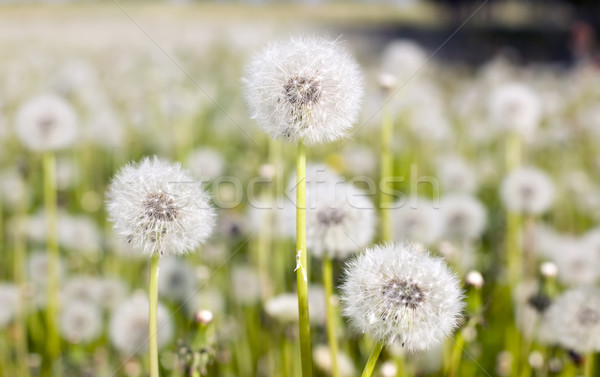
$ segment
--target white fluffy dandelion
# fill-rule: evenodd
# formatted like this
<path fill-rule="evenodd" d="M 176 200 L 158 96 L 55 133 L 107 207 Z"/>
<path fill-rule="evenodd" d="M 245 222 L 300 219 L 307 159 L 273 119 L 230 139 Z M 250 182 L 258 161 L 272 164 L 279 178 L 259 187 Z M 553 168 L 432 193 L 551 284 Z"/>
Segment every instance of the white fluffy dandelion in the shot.
<path fill-rule="evenodd" d="M 345 314 L 356 329 L 371 336 L 380 341 L 390 343 L 397 340 L 410 352 L 428 349 L 439 343 L 457 327 L 463 306 L 462 297 L 459 280 L 448 268 L 443 260 L 415 250 L 410 244 L 397 244 L 395 245 L 377 246 L 367 250 L 349 263 L 346 273 L 346 280 L 342 287 L 342 300 Z"/>
<path fill-rule="evenodd" d="M 147 352 L 148 348 L 148 334 L 149 306 L 148 299 L 142 294 L 136 294 L 121 303 L 112 313 L 109 326 L 109 334 L 111 342 L 115 348 L 126 355 L 141 354 Z M 168 312 L 165 307 L 159 304 L 157 310 L 158 331 L 157 336 L 158 347 L 162 348 L 172 339 L 174 331 L 173 324 Z"/>
<path fill-rule="evenodd" d="M 0 329 L 6 326 L 14 317 L 19 304 L 19 291 L 17 286 L 13 284 L 5 283 L 0 283 Z"/>
<path fill-rule="evenodd" d="M 317 257 L 321 257 L 326 254 L 329 258 L 344 259 L 366 246 L 374 236 L 376 220 L 374 206 L 363 191 L 349 184 L 335 185 L 336 190 L 320 190 L 316 196 L 316 206 L 307 208 L 307 248 Z"/>
<path fill-rule="evenodd" d="M 313 351 L 313 357 L 316 367 L 328 375 L 332 375 L 333 366 L 331 353 L 329 347 L 326 345 L 317 345 Z M 337 362 L 338 372 L 340 377 L 347 377 L 356 376 L 356 370 L 352 358 L 343 352 L 339 352 L 337 355 Z"/>
<path fill-rule="evenodd" d="M 17 114 L 16 119 L 16 134 L 23 144 L 32 150 L 41 151 L 62 149 L 68 147 L 74 143 L 78 135 L 78 131 L 77 118 L 74 110 L 71 105 L 62 98 L 53 94 L 44 94 L 33 98 L 22 105 Z"/>
<path fill-rule="evenodd" d="M 549 308 L 545 311 L 540 332 L 545 339 L 572 350 L 583 353 L 600 351 L 600 289 L 593 287 L 581 288 L 568 291 L 555 300 Z"/>
<path fill-rule="evenodd" d="M 72 301 L 61 310 L 59 321 L 60 321 L 60 333 L 64 339 L 72 343 L 87 343 L 98 338 L 102 330 L 102 317 L 100 309 L 96 304 L 88 301 Z"/>
<path fill-rule="evenodd" d="M 553 182 L 547 174 L 540 170 L 528 167 L 523 167 L 511 171 L 504 179 L 502 183 L 500 192 L 501 198 L 504 204 L 510 211 L 527 213 L 536 215 L 547 211 L 553 203 L 555 192 Z"/>
<path fill-rule="evenodd" d="M 453 194 L 443 197 L 440 203 L 440 209 L 443 225 L 443 232 L 444 236 L 450 239 L 471 240 L 480 237 L 486 225 L 486 210 L 482 203 L 477 199 L 469 195 Z"/>
<path fill-rule="evenodd" d="M 398 84 L 404 84 L 420 71 L 427 61 L 427 54 L 423 48 L 413 41 L 400 39 L 392 42 L 387 45 L 383 53 L 382 60 L 382 72 L 394 75 L 397 79 Z"/>
<path fill-rule="evenodd" d="M 155 157 L 144 159 L 140 162 L 127 165 L 114 177 L 109 187 L 107 207 L 110 219 L 113 223 L 116 232 L 122 236 L 136 249 L 147 255 L 151 255 L 156 252 L 167 255 L 181 255 L 193 250 L 205 241 L 211 233 L 215 220 L 214 212 L 209 203 L 209 197 L 202 189 L 199 182 L 195 182 L 187 172 L 181 169 L 179 164 L 173 164 Z"/>
<path fill-rule="evenodd" d="M 179 302 L 183 302 L 193 295 L 196 288 L 197 279 L 194 271 L 192 267 L 184 262 L 174 257 L 165 257 L 160 260 L 159 264 L 160 272 L 158 278 L 158 287 L 159 295 L 170 301 Z"/>
<path fill-rule="evenodd" d="M 447 192 L 465 193 L 466 194 L 475 192 L 478 186 L 477 177 L 474 169 L 462 158 L 454 156 L 446 156 L 438 161 L 437 174 L 440 180 L 441 187 Z"/>
<path fill-rule="evenodd" d="M 193 173 L 198 177 L 207 180 L 212 180 L 221 176 L 225 170 L 225 162 L 221 153 L 212 148 L 202 147 L 191 151 L 187 157 L 185 165 Z"/>
<path fill-rule="evenodd" d="M 492 123 L 500 129 L 515 132 L 527 138 L 531 137 L 534 132 L 540 123 L 542 112 L 541 100 L 538 93 L 525 84 L 519 83 L 507 83 L 500 85 L 494 89 L 490 95 L 489 102 L 489 113 Z"/>
<path fill-rule="evenodd" d="M 402 205 L 398 204 L 392 211 L 392 222 L 395 236 L 397 241 L 403 241 L 406 239 L 413 240 L 428 245 L 432 244 L 440 237 L 442 229 L 442 225 L 439 208 L 429 199 L 421 197 L 409 197 Z"/>
<path fill-rule="evenodd" d="M 363 95 L 363 79 L 359 67 L 352 57 L 344 50 L 338 42 L 320 38 L 294 38 L 289 41 L 272 43 L 255 57 L 246 69 L 245 77 L 242 79 L 245 98 L 251 115 L 271 137 L 296 142 L 303 140 L 307 144 L 315 144 L 334 141 L 344 136 L 357 119 Z"/>

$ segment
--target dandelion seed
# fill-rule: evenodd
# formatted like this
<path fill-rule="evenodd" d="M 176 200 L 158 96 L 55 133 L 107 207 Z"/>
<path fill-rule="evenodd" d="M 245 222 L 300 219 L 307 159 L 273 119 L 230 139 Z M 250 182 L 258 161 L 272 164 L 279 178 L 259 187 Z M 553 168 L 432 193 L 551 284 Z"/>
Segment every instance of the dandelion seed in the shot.
<path fill-rule="evenodd" d="M 377 246 L 367 250 L 349 263 L 346 272 L 346 280 L 342 287 L 343 311 L 357 330 L 369 334 L 377 340 L 389 343 L 397 341 L 410 352 L 428 349 L 439 343 L 457 327 L 463 306 L 462 294 L 457 277 L 452 273 L 441 259 L 432 257 L 426 253 L 416 252 L 409 243 L 395 245 Z"/>
<path fill-rule="evenodd" d="M 334 141 L 345 135 L 357 118 L 363 94 L 362 75 L 357 64 L 341 46 L 338 42 L 319 38 L 294 38 L 287 42 L 280 42 L 271 44 L 255 57 L 246 69 L 245 77 L 242 79 L 245 98 L 251 115 L 271 137 L 296 142 L 303 140 L 307 144 L 316 144 Z"/>

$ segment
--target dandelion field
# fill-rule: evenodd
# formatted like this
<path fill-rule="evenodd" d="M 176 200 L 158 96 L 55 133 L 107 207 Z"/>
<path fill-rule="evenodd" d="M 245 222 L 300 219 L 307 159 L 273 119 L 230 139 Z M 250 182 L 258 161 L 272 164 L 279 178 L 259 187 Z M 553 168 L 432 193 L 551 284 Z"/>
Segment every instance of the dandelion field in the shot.
<path fill-rule="evenodd" d="M 442 8 L 420 2 L 404 8 L 376 4 L 329 5 L 146 4 L 112 2 L 90 4 L 0 5 L 0 376 L 196 376 L 481 376 L 598 376 L 600 343 L 600 194 L 598 142 L 600 135 L 600 70 L 592 61 L 524 63 L 503 54 L 488 56 L 480 66 L 442 59 L 437 50 L 400 36 L 384 37 L 365 31 L 394 22 L 427 26 L 446 19 Z"/>

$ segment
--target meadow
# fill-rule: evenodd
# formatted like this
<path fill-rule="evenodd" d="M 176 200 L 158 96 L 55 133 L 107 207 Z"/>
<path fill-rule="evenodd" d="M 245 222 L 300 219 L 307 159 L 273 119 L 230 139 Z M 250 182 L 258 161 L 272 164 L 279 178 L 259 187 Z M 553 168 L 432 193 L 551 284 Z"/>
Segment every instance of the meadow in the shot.
<path fill-rule="evenodd" d="M 444 376 L 593 377 L 600 371 L 600 226 L 600 154 L 600 71 L 593 63 L 582 58 L 572 64 L 520 63 L 509 55 L 492 55 L 480 66 L 440 60 L 434 51 L 401 36 L 382 42 L 349 26 L 396 22 L 429 25 L 444 15 L 424 4 L 396 12 L 389 6 L 320 7 L 179 6 L 108 3 L 99 5 L 5 6 L 0 11 L 0 376 L 155 376 L 152 365 L 164 376 Z M 293 68 L 306 60 L 324 83 L 293 74 L 276 89 L 271 88 L 287 58 Z M 170 190 L 147 193 L 164 176 Z M 171 229 L 165 224 L 187 215 L 196 217 Z M 383 279 L 381 273 L 410 277 L 410 282 Z M 151 212 L 152 222 L 145 224 L 136 206 Z M 371 294 L 380 294 L 386 309 L 379 311 Z M 154 311 L 156 333 L 148 333 Z M 311 129 L 322 114 L 321 130 Z M 383 280 L 373 293 L 363 290 Z M 393 316 L 390 306 L 405 314 Z M 270 99 L 274 107 L 261 108 Z"/>

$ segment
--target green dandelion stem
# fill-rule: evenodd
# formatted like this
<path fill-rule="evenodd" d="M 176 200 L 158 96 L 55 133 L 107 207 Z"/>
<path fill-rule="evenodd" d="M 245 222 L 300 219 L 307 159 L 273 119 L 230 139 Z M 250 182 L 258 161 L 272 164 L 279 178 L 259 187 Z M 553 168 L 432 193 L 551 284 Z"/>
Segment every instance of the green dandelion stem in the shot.
<path fill-rule="evenodd" d="M 157 340 L 157 319 L 158 297 L 158 266 L 160 258 L 159 252 L 155 252 L 151 258 L 150 268 L 149 289 L 149 348 L 150 370 L 150 377 L 159 377 L 158 343 Z"/>
<path fill-rule="evenodd" d="M 304 143 L 299 141 L 297 151 L 297 181 L 296 192 L 297 196 L 296 200 L 297 204 L 296 217 L 296 270 L 299 316 L 299 330 L 301 354 L 302 373 L 303 377 L 308 377 L 312 376 L 312 356 L 308 301 L 308 273 L 306 243 L 306 153 Z"/>
<path fill-rule="evenodd" d="M 332 299 L 334 287 L 333 280 L 333 271 L 331 258 L 326 255 L 323 259 L 323 266 L 322 270 L 326 304 L 327 324 L 327 333 L 331 357 L 332 377 L 339 377 L 338 362 L 338 348 L 335 309 L 332 303 Z"/>
<path fill-rule="evenodd" d="M 382 341 L 378 341 L 372 350 L 366 364 L 361 376 L 362 377 L 371 377 L 380 354 L 384 346 L 384 344 Z"/>
<path fill-rule="evenodd" d="M 393 159 L 391 145 L 393 130 L 393 123 L 391 115 L 388 109 L 384 109 L 383 113 L 381 129 L 381 160 L 380 183 L 380 202 L 381 224 L 381 238 L 383 242 L 392 242 L 392 234 L 390 212 L 390 206 L 393 199 L 389 192 L 392 189 L 385 187 L 393 175 Z"/>
<path fill-rule="evenodd" d="M 47 290 L 47 303 L 45 321 L 46 328 L 47 364 L 44 368 L 46 372 L 50 370 L 53 362 L 58 356 L 60 352 L 60 340 L 56 328 L 59 309 L 59 273 L 58 269 L 59 261 L 59 249 L 57 235 L 58 230 L 57 219 L 58 214 L 56 172 L 56 160 L 55 155 L 51 152 L 45 152 L 43 156 L 44 201 L 46 221 L 46 232 L 48 265 L 47 270 L 48 277 Z"/>

